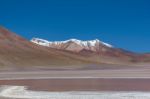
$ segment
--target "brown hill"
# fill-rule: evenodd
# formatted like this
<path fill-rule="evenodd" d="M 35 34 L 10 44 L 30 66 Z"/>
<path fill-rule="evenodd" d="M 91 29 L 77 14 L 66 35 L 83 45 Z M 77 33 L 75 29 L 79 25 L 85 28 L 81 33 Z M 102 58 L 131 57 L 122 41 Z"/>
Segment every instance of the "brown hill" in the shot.
<path fill-rule="evenodd" d="M 69 53 L 45 47 L 36 45 L 25 39 L 17 35 L 2 27 L 0 27 L 0 66 L 49 66 L 47 65 L 53 66 L 73 65 L 81 64 L 85 64 L 86 62 L 79 60 L 81 59 L 73 58 L 74 56 Z"/>

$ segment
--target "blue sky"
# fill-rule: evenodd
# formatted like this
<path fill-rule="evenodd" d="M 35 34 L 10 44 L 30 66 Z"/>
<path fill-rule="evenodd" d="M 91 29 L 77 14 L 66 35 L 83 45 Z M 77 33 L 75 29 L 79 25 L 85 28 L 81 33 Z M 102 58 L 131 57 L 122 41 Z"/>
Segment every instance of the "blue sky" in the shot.
<path fill-rule="evenodd" d="M 37 37 L 53 41 L 54 40 L 64 40 L 72 38 L 75 38 L 83 40 L 98 39 L 111 44 L 117 47 L 137 52 L 150 52 L 150 0 L 0 0 L 0 25 L 5 27 L 30 40 L 33 37 Z"/>

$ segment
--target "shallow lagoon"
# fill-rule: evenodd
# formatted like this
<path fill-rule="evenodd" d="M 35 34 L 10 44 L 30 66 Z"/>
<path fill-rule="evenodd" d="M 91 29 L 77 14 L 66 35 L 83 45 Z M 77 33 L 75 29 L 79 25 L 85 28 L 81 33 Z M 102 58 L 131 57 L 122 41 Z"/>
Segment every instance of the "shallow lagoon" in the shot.
<path fill-rule="evenodd" d="M 78 91 L 62 92 L 56 92 L 40 91 L 36 91 L 28 90 L 27 87 L 23 86 L 1 86 L 0 89 L 0 99 L 6 98 L 13 99 L 150 99 L 150 92 L 127 92 L 123 91 L 113 92 L 110 91 L 110 92 L 90 91 L 91 92 L 87 91 Z"/>

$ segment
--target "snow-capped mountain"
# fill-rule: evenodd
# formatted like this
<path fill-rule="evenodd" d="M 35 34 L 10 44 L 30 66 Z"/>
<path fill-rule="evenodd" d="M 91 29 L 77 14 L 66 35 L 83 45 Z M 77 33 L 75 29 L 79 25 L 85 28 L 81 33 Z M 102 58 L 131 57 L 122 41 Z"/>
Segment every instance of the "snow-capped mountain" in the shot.
<path fill-rule="evenodd" d="M 34 38 L 30 41 L 32 42 L 40 45 L 49 47 L 59 49 L 73 51 L 78 52 L 84 49 L 87 50 L 94 51 L 94 52 L 98 51 L 103 47 L 113 48 L 113 46 L 109 44 L 103 42 L 97 39 L 93 40 L 84 41 L 76 39 L 71 39 L 64 41 L 55 41 L 51 42 L 53 41 L 49 41 L 42 39 L 38 38 Z"/>
<path fill-rule="evenodd" d="M 132 63 L 139 62 L 150 62 L 150 54 L 141 54 L 135 53 L 114 47 L 111 45 L 103 42 L 97 39 L 95 40 L 84 41 L 75 39 L 71 39 L 64 41 L 56 41 L 52 42 L 45 40 L 37 38 L 32 38 L 31 42 L 12 32 L 2 27 L 0 27 L 0 66 L 58 66 L 62 65 L 64 66 L 68 65 L 68 66 L 72 65 L 77 66 L 75 65 L 95 64 L 107 63 L 108 64 L 124 64 L 132 62 Z M 48 47 L 43 47 L 46 46 Z"/>

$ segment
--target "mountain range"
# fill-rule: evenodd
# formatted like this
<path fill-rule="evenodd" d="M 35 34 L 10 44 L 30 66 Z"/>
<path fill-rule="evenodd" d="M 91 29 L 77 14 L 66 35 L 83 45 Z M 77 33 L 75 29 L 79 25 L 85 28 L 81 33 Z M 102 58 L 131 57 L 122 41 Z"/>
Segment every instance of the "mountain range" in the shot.
<path fill-rule="evenodd" d="M 142 63 L 149 63 L 150 61 L 150 54 L 140 54 L 124 50 L 124 49 L 117 48 L 109 44 L 103 42 L 97 39 L 93 40 L 85 41 L 74 39 L 72 39 L 64 41 L 49 41 L 37 38 L 34 38 L 30 41 L 29 41 L 22 37 L 16 34 L 1 26 L 0 29 L 0 66 L 3 67 L 8 67 L 6 66 L 12 67 L 16 67 L 21 66 L 19 67 L 29 66 L 27 67 L 34 66 L 83 66 L 93 64 L 99 65 L 102 64 L 124 64 L 122 65 L 129 64 L 133 64 L 131 65 Z"/>

